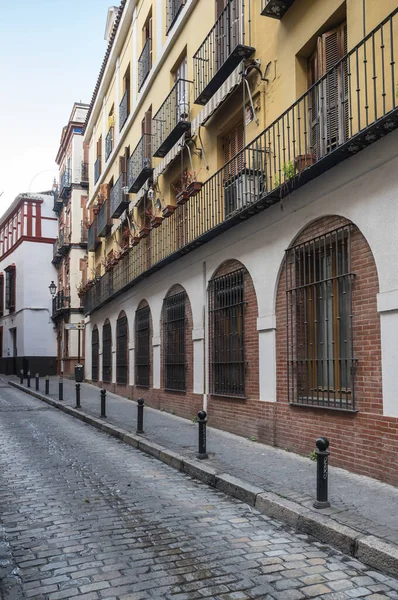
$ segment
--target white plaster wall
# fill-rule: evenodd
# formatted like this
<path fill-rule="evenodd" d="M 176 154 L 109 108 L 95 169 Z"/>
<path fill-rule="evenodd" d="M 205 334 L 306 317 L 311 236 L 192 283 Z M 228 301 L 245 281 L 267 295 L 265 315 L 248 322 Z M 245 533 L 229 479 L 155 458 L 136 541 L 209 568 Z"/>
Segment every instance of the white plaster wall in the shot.
<path fill-rule="evenodd" d="M 83 160 L 83 135 L 76 133 L 72 137 L 71 146 L 72 144 L 72 150 L 71 167 L 72 171 L 71 175 L 72 179 L 71 178 L 72 183 L 80 184 L 81 178 L 81 164 Z"/>
<path fill-rule="evenodd" d="M 334 214 L 345 217 L 357 225 L 367 240 L 373 252 L 379 277 L 381 294 L 398 289 L 398 270 L 396 266 L 398 239 L 398 132 L 393 132 L 368 148 L 337 166 L 292 194 L 281 202 L 236 227 L 141 282 L 92 315 L 90 320 L 101 328 L 106 317 L 110 318 L 113 333 L 118 314 L 123 309 L 128 317 L 131 341 L 134 336 L 134 313 L 140 301 L 146 298 L 151 309 L 153 324 L 153 337 L 159 336 L 162 301 L 171 285 L 179 283 L 186 289 L 191 303 L 194 329 L 203 328 L 204 287 L 203 272 L 207 283 L 218 266 L 225 260 L 238 259 L 244 264 L 252 277 L 257 296 L 260 355 L 260 400 L 274 401 L 276 397 L 275 360 L 275 298 L 278 276 L 285 250 L 302 229 L 316 218 Z M 398 402 L 394 393 L 396 362 L 391 358 L 383 363 L 384 413 L 398 417 Z M 389 357 L 397 355 L 398 318 L 382 318 L 382 334 L 383 356 L 387 353 Z M 202 361 L 203 349 L 199 340 L 194 342 L 194 384 L 199 392 L 203 368 L 197 361 Z M 155 376 L 159 368 L 158 361 L 155 353 Z"/>
<path fill-rule="evenodd" d="M 82 220 L 83 210 L 81 206 L 81 196 L 86 195 L 85 190 L 78 188 L 73 188 L 71 194 L 71 210 L 70 212 L 71 216 L 71 220 L 72 234 L 71 241 L 74 245 L 80 243 L 81 239 L 81 224 Z"/>

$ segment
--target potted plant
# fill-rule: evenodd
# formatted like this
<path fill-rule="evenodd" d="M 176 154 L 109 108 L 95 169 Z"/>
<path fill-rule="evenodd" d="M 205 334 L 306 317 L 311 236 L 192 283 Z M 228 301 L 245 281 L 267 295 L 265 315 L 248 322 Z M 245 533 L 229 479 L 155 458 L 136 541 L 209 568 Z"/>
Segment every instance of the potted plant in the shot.
<path fill-rule="evenodd" d="M 162 214 L 163 218 L 167 218 L 171 216 L 174 212 L 176 208 L 176 206 L 174 205 L 164 205 L 162 209 Z"/>
<path fill-rule="evenodd" d="M 295 157 L 294 162 L 296 172 L 300 173 L 302 171 L 313 164 L 316 160 L 316 155 L 307 153 L 308 154 L 305 154 L 299 155 Z"/>

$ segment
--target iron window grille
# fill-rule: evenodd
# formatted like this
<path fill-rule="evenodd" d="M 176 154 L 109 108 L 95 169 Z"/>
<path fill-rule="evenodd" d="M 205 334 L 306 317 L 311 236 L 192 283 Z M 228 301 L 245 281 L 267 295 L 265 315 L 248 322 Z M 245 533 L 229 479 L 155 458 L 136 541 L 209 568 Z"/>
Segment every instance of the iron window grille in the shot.
<path fill-rule="evenodd" d="M 166 34 L 167 36 L 175 22 L 182 9 L 186 3 L 186 0 L 167 0 L 166 9 Z"/>
<path fill-rule="evenodd" d="M 122 316 L 117 319 L 116 334 L 116 382 L 123 385 L 127 385 L 128 359 L 128 322 L 126 316 Z"/>
<path fill-rule="evenodd" d="M 209 305 L 211 349 L 210 354 L 211 367 L 210 371 L 211 393 L 217 395 L 238 397 L 245 398 L 245 359 L 244 336 L 244 269 L 240 269 L 231 273 L 216 278 L 210 281 L 209 288 Z"/>
<path fill-rule="evenodd" d="M 164 352 L 165 389 L 181 391 L 185 391 L 186 387 L 186 367 L 185 344 L 185 316 L 186 296 L 186 292 L 180 292 L 166 298 L 164 302 L 163 314 Z"/>
<path fill-rule="evenodd" d="M 103 374 L 102 378 L 103 382 L 107 383 L 111 383 L 112 365 L 112 342 L 111 327 L 110 323 L 106 323 L 103 327 L 103 352 L 102 356 L 103 360 L 103 366 L 102 370 Z"/>
<path fill-rule="evenodd" d="M 96 327 L 92 332 L 92 381 L 98 381 L 99 373 L 99 337 L 98 330 Z"/>
<path fill-rule="evenodd" d="M 352 319 L 352 295 L 353 275 L 351 271 L 351 226 L 348 225 L 288 249 L 286 253 L 287 343 L 288 401 L 293 404 L 315 406 L 344 410 L 355 410 L 354 393 L 354 372 L 355 360 L 353 352 Z"/>
<path fill-rule="evenodd" d="M 11 266 L 6 269 L 6 279 L 5 300 L 6 308 L 11 312 L 15 311 L 15 298 L 16 294 L 15 293 L 16 282 L 15 271 L 15 266 Z"/>
<path fill-rule="evenodd" d="M 136 338 L 135 365 L 135 370 L 136 374 L 135 379 L 136 385 L 144 387 L 149 387 L 150 373 L 150 310 L 148 306 L 136 310 L 136 324 L 135 328 Z"/>
<path fill-rule="evenodd" d="M 0 316 L 3 316 L 4 310 L 4 278 L 3 274 L 0 274 Z"/>

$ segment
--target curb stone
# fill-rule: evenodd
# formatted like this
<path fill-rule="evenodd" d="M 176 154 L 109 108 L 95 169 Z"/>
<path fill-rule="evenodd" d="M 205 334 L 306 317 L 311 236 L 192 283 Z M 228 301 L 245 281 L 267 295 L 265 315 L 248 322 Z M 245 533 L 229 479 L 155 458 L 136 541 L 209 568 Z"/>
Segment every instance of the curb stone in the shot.
<path fill-rule="evenodd" d="M 372 567 L 394 576 L 398 576 L 398 546 L 371 535 L 362 534 L 354 529 L 336 522 L 321 513 L 317 513 L 292 501 L 252 485 L 227 473 L 218 473 L 214 468 L 199 461 L 189 459 L 155 443 L 110 424 L 104 423 L 103 419 L 94 417 L 17 383 L 9 381 L 9 385 L 34 397 L 118 439 L 207 484 L 256 508 L 261 513 L 286 523 L 297 531 L 308 534 L 326 543 Z"/>

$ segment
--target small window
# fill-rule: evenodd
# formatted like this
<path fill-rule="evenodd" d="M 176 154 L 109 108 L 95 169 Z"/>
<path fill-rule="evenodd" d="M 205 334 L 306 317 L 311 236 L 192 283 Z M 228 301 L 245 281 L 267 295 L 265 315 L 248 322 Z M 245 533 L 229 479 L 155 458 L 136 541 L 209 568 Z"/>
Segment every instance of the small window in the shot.
<path fill-rule="evenodd" d="M 16 284 L 16 272 L 15 265 L 11 265 L 5 269 L 6 275 L 6 285 L 5 296 L 6 308 L 11 312 L 15 311 Z"/>
<path fill-rule="evenodd" d="M 294 404 L 310 405 L 350 410 L 354 408 L 354 395 L 353 376 L 354 360 L 352 338 L 352 277 L 350 260 L 351 248 L 351 226 L 345 226 L 327 234 L 286 250 L 287 318 L 287 354 L 289 401 Z"/>
<path fill-rule="evenodd" d="M 137 386 L 149 387 L 150 379 L 150 311 L 149 306 L 146 306 L 136 311 L 135 328 L 136 341 L 135 358 L 135 381 Z"/>
<path fill-rule="evenodd" d="M 163 313 L 164 355 L 164 381 L 165 389 L 182 391 L 186 389 L 186 367 L 185 344 L 185 316 L 186 292 L 181 292 L 168 297 L 164 301 Z"/>
<path fill-rule="evenodd" d="M 239 269 L 229 274 L 218 277 L 210 281 L 209 288 L 210 337 L 211 343 L 211 392 L 215 395 L 245 397 L 245 363 L 244 340 L 244 269 Z"/>

